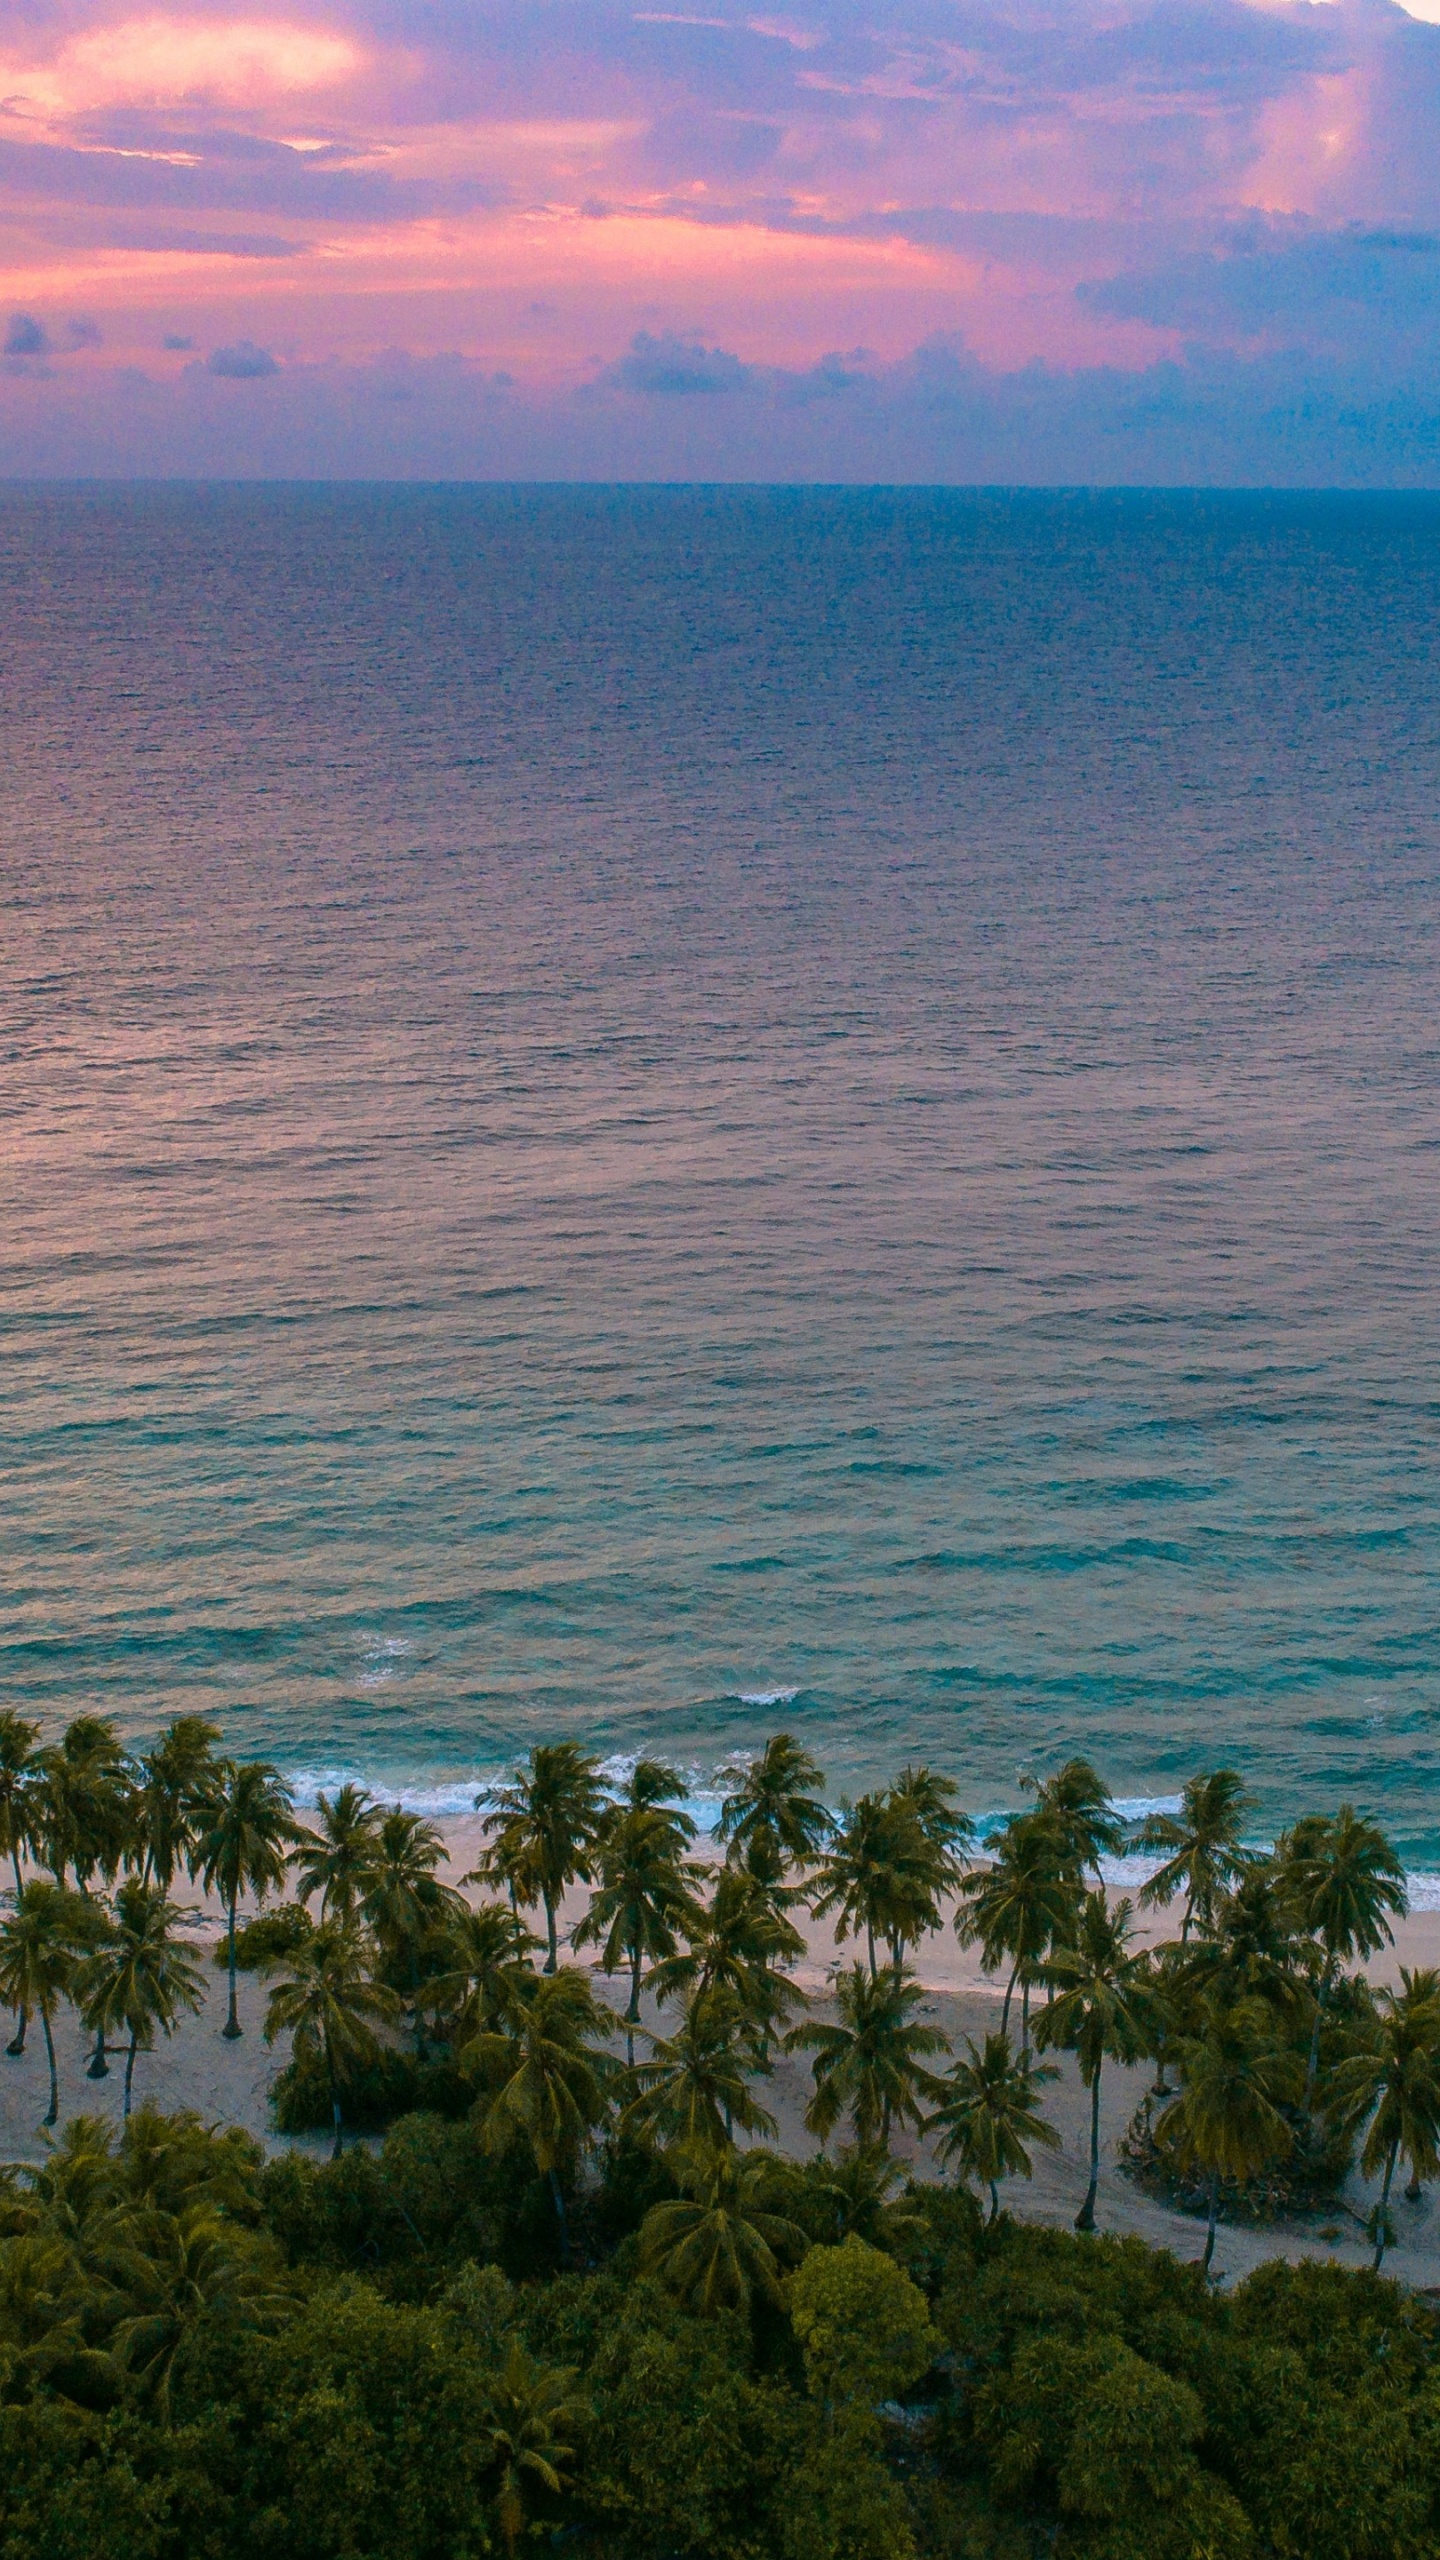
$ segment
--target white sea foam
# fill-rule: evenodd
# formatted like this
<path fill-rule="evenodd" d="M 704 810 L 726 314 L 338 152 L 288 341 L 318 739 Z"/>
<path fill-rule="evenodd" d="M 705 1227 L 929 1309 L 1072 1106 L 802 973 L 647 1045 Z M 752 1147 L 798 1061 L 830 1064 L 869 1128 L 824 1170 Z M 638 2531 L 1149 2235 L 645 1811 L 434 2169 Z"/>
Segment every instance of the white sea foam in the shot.
<path fill-rule="evenodd" d="M 740 1703 L 748 1706 L 764 1708 L 791 1704 L 800 1694 L 798 1686 L 784 1686 L 766 1690 L 732 1693 Z"/>

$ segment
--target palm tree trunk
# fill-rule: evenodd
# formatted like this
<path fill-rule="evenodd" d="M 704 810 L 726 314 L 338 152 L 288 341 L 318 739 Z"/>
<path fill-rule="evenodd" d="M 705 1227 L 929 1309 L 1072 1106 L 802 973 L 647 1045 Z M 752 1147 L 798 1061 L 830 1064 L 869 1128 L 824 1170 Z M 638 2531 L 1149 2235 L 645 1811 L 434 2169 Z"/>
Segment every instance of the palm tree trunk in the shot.
<path fill-rule="evenodd" d="M 558 1947 L 556 1913 L 554 1902 L 548 1890 L 543 1893 L 543 1899 L 547 1928 L 548 1952 L 543 1970 L 548 1974 L 554 1974 L 558 1967 Z"/>
<path fill-rule="evenodd" d="M 626 2014 L 626 2026 L 627 2064 L 633 2068 L 634 2062 L 634 2039 L 633 2028 L 639 2022 L 642 1961 L 642 1950 L 637 1940 L 631 1951 L 631 1998 Z"/>
<path fill-rule="evenodd" d="M 16 2013 L 16 2028 L 14 2036 L 6 2048 L 8 2055 L 18 2058 L 24 2054 L 28 2012 L 27 2006 L 22 2002 Z M 18 1843 L 12 1840 L 11 1849 L 17 1904 L 23 1891 L 23 1880 L 19 1854 Z"/>
<path fill-rule="evenodd" d="M 1388 2199 L 1399 2150 L 1399 2139 L 1397 2135 L 1388 2152 L 1382 2192 L 1375 2218 L 1375 2252 L 1372 2264 L 1372 2271 L 1379 2273 L 1388 2241 Z"/>
<path fill-rule="evenodd" d="M 878 1970 L 875 1939 L 873 1924 L 867 1920 L 867 1943 L 869 1964 L 872 1982 L 878 1978 Z"/>
<path fill-rule="evenodd" d="M 991 2202 L 991 2208 L 989 2220 L 992 2226 L 998 2218 L 999 2205 L 998 2194 L 998 2183 L 992 2179 L 989 2183 L 989 2191 Z"/>
<path fill-rule="evenodd" d="M 227 1947 L 229 2002 L 227 2021 L 222 2033 L 227 2040 L 237 2040 L 243 2032 L 238 2019 L 237 1994 L 236 1937 L 236 1911 L 239 1889 L 229 1897 L 228 1916 Z"/>
<path fill-rule="evenodd" d="M 1316 2008 L 1309 2048 L 1302 2106 L 1303 2115 L 1307 2120 L 1311 2113 L 1318 2063 L 1319 2044 L 1325 2003 L 1326 1987 L 1323 1982 L 1316 1999 Z"/>
<path fill-rule="evenodd" d="M 552 2168 L 549 2173 L 549 2182 L 559 2228 L 561 2244 L 562 2264 L 568 2271 L 571 2263 L 571 2247 L 567 2211 L 557 2172 Z"/>
<path fill-rule="evenodd" d="M 138 2028 L 133 2026 L 128 2049 L 124 2079 L 123 2112 L 123 2119 L 128 2121 L 131 2111 L 131 2106 L 133 2075 L 138 2045 Z"/>
<path fill-rule="evenodd" d="M 106 2059 L 105 2026 L 103 2020 L 97 2030 L 95 2049 L 85 2075 L 94 2081 L 108 2076 L 108 2063 Z"/>
<path fill-rule="evenodd" d="M 1204 2271 L 1208 2274 L 1215 2248 L 1220 2174 L 1218 2168 L 1212 2170 L 1209 2183 L 1207 2233 L 1206 2244 L 1201 2263 Z"/>
<path fill-rule="evenodd" d="M 1074 2226 L 1077 2231 L 1086 2232 L 1093 2231 L 1095 2224 L 1095 2205 L 1098 2187 L 1099 2161 L 1100 2087 L 1100 2069 L 1097 2065 L 1091 2091 L 1091 2127 L 1089 2183 L 1085 2199 Z"/>
<path fill-rule="evenodd" d="M 341 2159 L 343 2149 L 341 2104 L 332 2046 L 328 2033 L 324 2037 L 324 2052 L 331 2100 L 333 2136 L 332 2162 Z"/>
<path fill-rule="evenodd" d="M 1022 2058 L 1029 2060 L 1029 2001 L 1031 1984 L 1027 1974 L 1022 1986 Z"/>
<path fill-rule="evenodd" d="M 53 2127 L 58 2120 L 59 2109 L 57 2064 L 51 2022 L 48 2010 L 42 2006 L 40 2012 L 45 2038 L 50 2080 L 50 2102 L 47 2114 L 43 2121 L 48 2127 Z"/>
<path fill-rule="evenodd" d="M 1014 1991 L 1020 1972 L 1022 1959 L 1017 1960 L 1008 1982 L 1002 2010 L 1001 2032 L 1008 2035 L 1008 2025 L 1011 2005 Z"/>

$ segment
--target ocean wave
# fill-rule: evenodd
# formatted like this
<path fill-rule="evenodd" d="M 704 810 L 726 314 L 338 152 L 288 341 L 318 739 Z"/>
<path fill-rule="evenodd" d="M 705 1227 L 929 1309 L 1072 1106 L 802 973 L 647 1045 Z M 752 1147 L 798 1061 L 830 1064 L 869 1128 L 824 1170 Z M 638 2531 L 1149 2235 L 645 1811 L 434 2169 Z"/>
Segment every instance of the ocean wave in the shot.
<path fill-rule="evenodd" d="M 765 1690 L 730 1693 L 740 1703 L 751 1707 L 770 1708 L 779 1705 L 790 1705 L 800 1694 L 799 1686 L 783 1686 Z"/>

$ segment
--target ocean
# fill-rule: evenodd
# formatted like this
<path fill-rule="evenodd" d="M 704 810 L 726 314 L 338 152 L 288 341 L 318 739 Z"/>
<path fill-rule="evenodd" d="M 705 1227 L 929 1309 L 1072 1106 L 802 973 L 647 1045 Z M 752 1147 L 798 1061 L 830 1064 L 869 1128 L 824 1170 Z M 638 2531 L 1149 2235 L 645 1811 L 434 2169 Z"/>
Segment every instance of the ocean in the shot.
<path fill-rule="evenodd" d="M 0 490 L 1 1698 L 52 1725 L 83 1707 L 139 1736 L 193 1708 L 312 1788 L 343 1771 L 432 1810 L 455 1808 L 538 1737 L 671 1756 L 713 1795 L 717 1769 L 783 1722 L 813 1749 L 836 1797 L 924 1756 L 953 1772 L 977 1815 L 1018 1803 L 1023 1778 L 1080 1749 L 1137 1805 L 1226 1760 L 1254 1785 L 1259 1831 L 1348 1797 L 1387 1822 L 1414 1867 L 1440 1866 L 1440 1060 L 1440 501 L 1426 496 L 162 486 Z"/>

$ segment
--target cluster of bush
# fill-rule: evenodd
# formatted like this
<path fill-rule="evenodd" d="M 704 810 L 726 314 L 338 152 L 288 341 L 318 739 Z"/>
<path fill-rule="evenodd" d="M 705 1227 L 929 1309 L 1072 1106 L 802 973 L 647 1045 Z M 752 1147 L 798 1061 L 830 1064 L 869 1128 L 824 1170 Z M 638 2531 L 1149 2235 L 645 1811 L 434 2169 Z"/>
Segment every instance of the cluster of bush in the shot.
<path fill-rule="evenodd" d="M 1150 2560 L 1406 2560 L 1440 2548 L 1440 2381 L 1431 2313 L 1382 2278 L 1319 2266 L 1269 2265 L 1229 2295 L 1143 2244 L 989 2222 L 964 2192 L 900 2186 L 880 2152 L 766 2167 L 766 2187 L 715 2207 L 743 2261 L 749 2226 L 786 2227 L 781 2278 L 704 2303 L 668 2278 L 642 2238 L 655 2213 L 688 2209 L 664 2160 L 611 2141 L 574 2205 L 568 2270 L 544 2182 L 523 2139 L 498 2152 L 473 2123 L 418 2115 L 324 2166 L 141 2109 L 118 2141 L 93 2119 L 76 2119 L 42 2168 L 8 2173 L 0 2213 L 0 2560 L 477 2560 L 561 2547 L 582 2560 Z"/>

